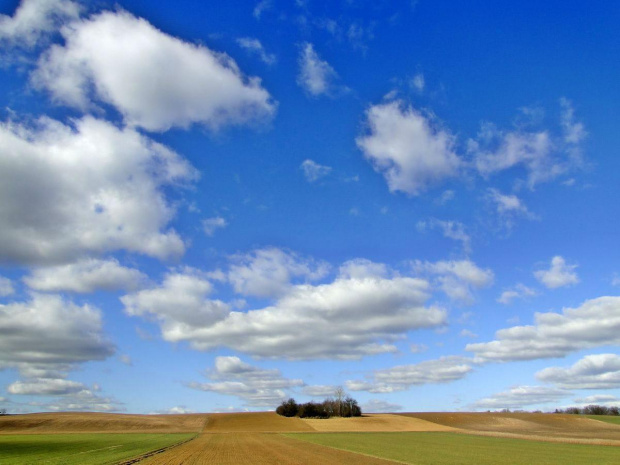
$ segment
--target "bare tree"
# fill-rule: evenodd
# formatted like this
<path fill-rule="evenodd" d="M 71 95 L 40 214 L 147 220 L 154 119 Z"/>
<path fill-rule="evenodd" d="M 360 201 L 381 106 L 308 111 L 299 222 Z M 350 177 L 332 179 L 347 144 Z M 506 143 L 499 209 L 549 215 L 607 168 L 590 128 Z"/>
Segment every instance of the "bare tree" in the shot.
<path fill-rule="evenodd" d="M 339 414 L 337 415 L 342 417 L 343 404 L 343 400 L 345 397 L 346 393 L 342 386 L 338 386 L 335 391 L 334 394 L 335 400 L 337 404 L 338 413 Z"/>

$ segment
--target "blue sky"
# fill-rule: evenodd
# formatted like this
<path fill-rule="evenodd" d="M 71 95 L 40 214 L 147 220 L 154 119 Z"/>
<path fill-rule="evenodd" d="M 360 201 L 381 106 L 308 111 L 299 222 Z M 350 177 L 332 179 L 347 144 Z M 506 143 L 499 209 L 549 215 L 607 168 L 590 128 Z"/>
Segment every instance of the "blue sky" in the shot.
<path fill-rule="evenodd" d="M 11 412 L 82 410 L 147 413 L 264 410 L 291 396 L 299 400 L 322 399 L 341 385 L 369 411 L 431 411 L 552 408 L 595 403 L 620 406 L 620 272 L 617 134 L 619 9 L 613 2 L 471 2 L 303 1 L 201 2 L 25 0 L 0 2 L 0 71 L 2 78 L 0 148 L 0 406 Z"/>

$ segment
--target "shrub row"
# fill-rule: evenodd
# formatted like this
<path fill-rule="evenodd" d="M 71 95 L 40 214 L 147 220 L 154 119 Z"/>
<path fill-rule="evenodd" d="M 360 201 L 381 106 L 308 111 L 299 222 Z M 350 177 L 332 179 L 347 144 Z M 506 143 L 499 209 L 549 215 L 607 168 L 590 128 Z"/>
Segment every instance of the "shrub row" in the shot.
<path fill-rule="evenodd" d="M 597 405 L 589 405 L 583 408 L 575 407 L 571 407 L 564 409 L 556 409 L 554 413 L 574 414 L 579 415 L 579 414 L 586 415 L 609 415 L 620 416 L 620 408 L 616 406 L 609 407 L 605 406 Z"/>

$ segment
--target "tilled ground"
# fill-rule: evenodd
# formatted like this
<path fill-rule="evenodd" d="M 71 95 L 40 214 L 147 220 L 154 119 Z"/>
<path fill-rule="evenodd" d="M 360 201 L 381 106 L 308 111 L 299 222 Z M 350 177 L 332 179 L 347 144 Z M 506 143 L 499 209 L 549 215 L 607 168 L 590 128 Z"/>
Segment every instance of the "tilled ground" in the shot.
<path fill-rule="evenodd" d="M 272 433 L 203 433 L 196 439 L 140 462 L 141 465 L 198 465 L 207 464 L 230 465 L 243 463 L 259 465 L 286 464 L 294 465 L 311 464 L 325 464 L 386 465 L 398 462 L 391 461 L 308 443 Z"/>

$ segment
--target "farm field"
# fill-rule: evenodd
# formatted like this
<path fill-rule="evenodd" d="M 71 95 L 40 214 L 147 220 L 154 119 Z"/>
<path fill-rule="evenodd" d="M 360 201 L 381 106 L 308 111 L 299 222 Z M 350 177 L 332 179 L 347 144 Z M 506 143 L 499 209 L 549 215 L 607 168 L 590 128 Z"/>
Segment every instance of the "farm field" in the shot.
<path fill-rule="evenodd" d="M 0 435 L 0 464 L 5 465 L 49 464 L 54 465 L 93 465 L 116 464 L 122 461 L 136 457 L 154 450 L 165 448 L 192 438 L 196 433 L 148 434 L 141 433 L 131 434 L 109 433 L 84 433 L 82 434 L 46 434 Z"/>
<path fill-rule="evenodd" d="M 620 425 L 620 416 L 597 415 L 588 415 L 587 418 L 613 424 Z"/>
<path fill-rule="evenodd" d="M 306 419 L 281 417 L 273 412 L 250 413 L 172 415 L 127 415 L 76 413 L 15 415 L 0 418 L 0 465 L 37 463 L 62 464 L 111 464 L 174 444 L 178 445 L 142 459 L 137 463 L 151 465 L 252 463 L 261 465 L 274 464 L 391 464 L 396 463 L 435 464 L 501 464 L 620 463 L 620 425 L 574 415 L 511 413 L 447 413 L 371 414 L 356 418 Z"/>
<path fill-rule="evenodd" d="M 570 463 L 575 465 L 606 464 L 620 464 L 620 448 L 578 444 L 563 444 L 517 439 L 510 439 L 495 437 L 483 437 L 454 433 L 434 432 L 406 433 L 343 433 L 321 434 L 288 434 L 287 436 L 315 444 L 405 463 L 416 464 L 453 465 L 491 465 L 500 464 L 513 465 L 534 463 L 539 464 L 558 465 Z"/>

